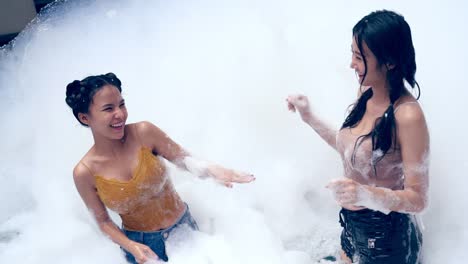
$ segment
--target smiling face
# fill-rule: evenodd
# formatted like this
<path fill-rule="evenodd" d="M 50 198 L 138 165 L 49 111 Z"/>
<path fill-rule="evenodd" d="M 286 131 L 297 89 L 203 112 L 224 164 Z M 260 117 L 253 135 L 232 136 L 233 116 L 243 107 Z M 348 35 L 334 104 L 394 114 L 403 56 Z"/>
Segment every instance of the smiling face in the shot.
<path fill-rule="evenodd" d="M 387 68 L 385 65 L 379 63 L 375 56 L 364 41 L 362 41 L 362 50 L 360 50 L 356 41 L 356 38 L 353 37 L 351 48 L 352 50 L 352 57 L 350 67 L 355 70 L 356 74 L 359 79 L 359 83 L 364 86 L 376 86 L 380 85 L 385 84 L 386 80 Z"/>
<path fill-rule="evenodd" d="M 81 113 L 79 115 L 80 120 L 91 128 L 94 135 L 98 135 L 110 139 L 122 139 L 124 135 L 124 129 L 126 120 L 128 115 L 124 100 L 119 91 L 115 86 L 107 84 L 97 91 L 93 97 L 92 102 L 89 107 L 89 111 L 85 114 Z"/>

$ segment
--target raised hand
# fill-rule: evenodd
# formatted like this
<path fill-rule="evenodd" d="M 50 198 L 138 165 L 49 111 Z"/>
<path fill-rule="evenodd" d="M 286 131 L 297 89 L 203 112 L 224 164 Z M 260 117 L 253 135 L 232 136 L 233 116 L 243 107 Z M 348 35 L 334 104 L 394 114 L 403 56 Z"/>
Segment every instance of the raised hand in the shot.
<path fill-rule="evenodd" d="M 299 94 L 295 95 L 289 95 L 286 99 L 287 104 L 290 111 L 294 112 L 298 111 L 301 117 L 301 118 L 304 122 L 308 122 L 310 118 L 311 114 L 311 111 L 309 103 L 307 96 Z"/>

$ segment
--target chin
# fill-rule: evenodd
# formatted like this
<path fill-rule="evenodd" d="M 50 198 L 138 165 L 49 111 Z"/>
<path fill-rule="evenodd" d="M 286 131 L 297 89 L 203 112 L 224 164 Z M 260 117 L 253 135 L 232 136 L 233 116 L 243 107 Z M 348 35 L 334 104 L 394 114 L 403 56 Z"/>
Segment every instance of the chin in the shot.
<path fill-rule="evenodd" d="M 367 82 L 366 81 L 362 83 L 361 84 L 361 79 L 360 82 L 359 82 L 361 86 L 366 87 L 370 87 L 371 85 Z"/>
<path fill-rule="evenodd" d="M 119 135 L 117 139 L 120 140 L 124 139 L 125 135 L 123 132 L 121 135 Z"/>
<path fill-rule="evenodd" d="M 123 133 L 121 134 L 117 134 L 109 135 L 109 139 L 110 138 L 113 140 L 122 140 L 124 138 L 125 134 Z"/>

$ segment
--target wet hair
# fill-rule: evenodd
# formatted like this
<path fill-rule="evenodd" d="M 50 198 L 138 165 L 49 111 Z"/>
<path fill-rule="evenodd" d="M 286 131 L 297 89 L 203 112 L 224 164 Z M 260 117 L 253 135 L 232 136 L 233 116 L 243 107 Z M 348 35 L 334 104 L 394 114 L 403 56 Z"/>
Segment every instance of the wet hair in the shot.
<path fill-rule="evenodd" d="M 92 102 L 93 97 L 103 86 L 108 85 L 112 85 L 116 87 L 122 93 L 121 82 L 114 73 L 108 73 L 106 74 L 93 76 L 89 76 L 82 80 L 75 80 L 67 85 L 66 90 L 66 96 L 65 100 L 67 104 L 72 110 L 75 117 L 83 126 L 89 126 L 80 121 L 78 115 L 80 112 L 85 114 L 89 112 L 89 107 Z"/>
<path fill-rule="evenodd" d="M 352 162 L 354 165 L 356 150 L 364 139 L 371 138 L 373 153 L 371 163 L 374 168 L 374 173 L 376 174 L 376 165 L 388 152 L 391 148 L 396 149 L 396 125 L 394 113 L 394 103 L 407 91 L 405 87 L 405 80 L 413 89 L 416 85 L 418 89 L 418 95 L 416 99 L 419 99 L 420 93 L 420 89 L 418 84 L 415 79 L 416 66 L 415 57 L 415 51 L 413 46 L 410 28 L 404 17 L 392 11 L 383 10 L 373 12 L 361 19 L 353 28 L 353 36 L 362 55 L 365 68 L 364 76 L 361 82 L 361 88 L 367 73 L 367 64 L 366 59 L 363 53 L 363 42 L 367 45 L 370 50 L 375 56 L 379 65 L 387 65 L 387 71 L 386 77 L 389 84 L 388 91 L 390 100 L 390 104 L 382 116 L 377 119 L 371 132 L 365 135 L 362 135 L 356 140 L 352 157 Z M 372 87 L 363 92 L 355 104 L 351 106 L 351 110 L 342 125 L 341 129 L 349 127 L 350 128 L 356 127 L 363 117 L 366 110 L 367 101 L 373 96 Z M 394 66 L 389 68 L 388 65 Z"/>

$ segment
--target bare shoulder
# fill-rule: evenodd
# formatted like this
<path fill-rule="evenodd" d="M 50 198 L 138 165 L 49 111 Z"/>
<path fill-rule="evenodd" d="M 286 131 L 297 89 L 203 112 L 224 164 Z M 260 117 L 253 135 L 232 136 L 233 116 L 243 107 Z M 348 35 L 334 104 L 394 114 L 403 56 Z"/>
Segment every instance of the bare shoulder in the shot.
<path fill-rule="evenodd" d="M 135 127 L 136 130 L 141 134 L 150 133 L 156 129 L 158 129 L 157 126 L 152 123 L 148 121 L 142 121 L 128 125 Z"/>
<path fill-rule="evenodd" d="M 77 186 L 90 185 L 94 185 L 94 182 L 92 173 L 89 167 L 84 163 L 83 159 L 74 167 L 73 172 L 73 176 L 75 183 Z"/>
<path fill-rule="evenodd" d="M 147 138 L 148 137 L 152 137 L 159 136 L 162 132 L 156 125 L 148 121 L 140 121 L 142 122 L 138 122 L 131 125 L 134 126 L 136 131 L 137 132 L 139 137 L 143 140 Z"/>
<path fill-rule="evenodd" d="M 407 162 L 408 162 L 417 158 L 422 158 L 427 152 L 429 148 L 430 139 L 428 127 L 427 126 L 423 111 L 418 101 L 411 97 L 409 98 L 401 98 L 405 100 L 399 100 L 395 107 L 395 118 L 397 130 L 398 131 L 397 136 L 398 142 L 401 147 L 403 158 Z"/>
<path fill-rule="evenodd" d="M 394 109 L 396 122 L 400 125 L 407 125 L 421 123 L 425 123 L 425 119 L 423 111 L 418 101 L 411 97 L 405 97 L 396 104 Z"/>
<path fill-rule="evenodd" d="M 93 168 L 92 168 L 94 157 L 93 153 L 94 151 L 94 147 L 93 145 L 75 166 L 73 170 L 73 176 L 76 183 L 77 179 L 79 181 L 84 181 L 89 182 L 92 177 L 93 177 L 93 172 L 92 174 Z"/>
<path fill-rule="evenodd" d="M 140 139 L 142 143 L 153 148 L 157 145 L 157 142 L 164 141 L 167 137 L 165 133 L 158 127 L 154 124 L 148 121 L 143 121 L 132 124 L 135 128 L 135 131 Z"/>

